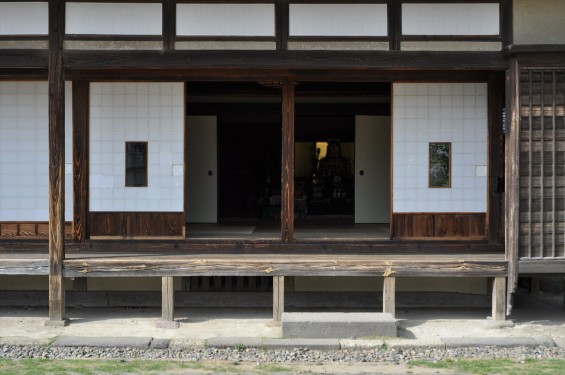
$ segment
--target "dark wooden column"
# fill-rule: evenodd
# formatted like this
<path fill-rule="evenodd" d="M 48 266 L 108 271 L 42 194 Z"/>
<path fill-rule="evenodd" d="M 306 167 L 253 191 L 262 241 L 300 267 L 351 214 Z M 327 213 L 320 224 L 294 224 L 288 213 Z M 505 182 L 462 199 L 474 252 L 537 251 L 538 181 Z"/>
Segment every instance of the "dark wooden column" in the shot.
<path fill-rule="evenodd" d="M 63 43 L 65 16 L 65 2 L 61 0 L 49 0 L 49 71 L 48 75 L 49 93 L 49 271 L 49 318 L 48 325 L 66 325 L 65 314 L 65 295 L 62 271 L 63 262 L 65 255 L 64 232 L 64 186 L 65 178 L 64 174 L 65 118 L 65 87 L 63 65 Z"/>
<path fill-rule="evenodd" d="M 73 220 L 73 241 L 82 243 L 86 241 L 87 235 L 88 196 L 89 176 L 88 166 L 89 150 L 89 82 L 85 81 L 74 81 L 72 94 L 73 110 L 73 187 L 74 191 Z"/>
<path fill-rule="evenodd" d="M 505 238 L 506 258 L 508 262 L 508 286 L 506 290 L 508 295 L 506 299 L 507 305 L 506 313 L 510 316 L 512 305 L 512 294 L 516 288 L 518 276 L 519 217 L 519 182 L 520 148 L 520 78 L 519 65 L 517 60 L 513 57 L 510 67 L 507 72 L 506 79 L 506 95 L 507 129 L 505 143 L 506 152 L 505 157 L 505 221 L 506 228 L 505 233 Z"/>
<path fill-rule="evenodd" d="M 165 0 L 163 3 L 163 19 L 162 23 L 163 27 L 163 50 L 174 50 L 175 39 L 176 31 L 176 0 Z"/>
<path fill-rule="evenodd" d="M 282 88 L 282 179 L 281 184 L 282 188 L 281 197 L 281 237 L 283 243 L 292 243 L 294 235 L 294 82 L 290 79 L 284 78 Z"/>
<path fill-rule="evenodd" d="M 488 157 L 488 204 L 487 225 L 487 238 L 491 244 L 495 244 L 502 243 L 502 238 L 504 230 L 501 226 L 503 221 L 502 196 L 503 192 L 502 177 L 504 174 L 504 143 L 502 135 L 502 116 L 504 104 L 504 96 L 503 94 L 505 85 L 503 75 L 489 78 L 488 85 Z"/>

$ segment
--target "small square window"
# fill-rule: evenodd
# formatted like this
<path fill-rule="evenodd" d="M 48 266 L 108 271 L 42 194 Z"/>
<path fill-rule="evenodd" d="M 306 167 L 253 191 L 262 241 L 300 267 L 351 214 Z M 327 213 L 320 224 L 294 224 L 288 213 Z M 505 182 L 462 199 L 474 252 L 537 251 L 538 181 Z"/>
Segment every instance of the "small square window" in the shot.
<path fill-rule="evenodd" d="M 433 143 L 429 143 L 429 188 L 451 188 L 451 143 Z"/>
<path fill-rule="evenodd" d="M 126 176 L 125 187 L 148 187 L 148 142 L 126 142 Z"/>

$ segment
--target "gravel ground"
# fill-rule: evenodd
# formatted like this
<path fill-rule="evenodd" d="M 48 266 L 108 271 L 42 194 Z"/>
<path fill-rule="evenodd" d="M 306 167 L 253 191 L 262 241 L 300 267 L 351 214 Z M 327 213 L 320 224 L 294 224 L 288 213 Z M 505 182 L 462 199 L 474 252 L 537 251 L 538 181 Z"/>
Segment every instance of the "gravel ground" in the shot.
<path fill-rule="evenodd" d="M 506 348 L 489 346 L 452 349 L 424 348 L 420 347 L 411 349 L 388 348 L 374 349 L 353 349 L 334 351 L 317 351 L 300 348 L 289 350 L 277 350 L 269 351 L 252 348 L 237 349 L 231 348 L 171 349 L 100 348 L 86 347 L 54 347 L 36 346 L 2 345 L 0 349 L 0 358 L 22 359 L 27 358 L 69 359 L 172 359 L 192 361 L 211 360 L 217 360 L 234 362 L 273 363 L 309 363 L 313 364 L 334 363 L 384 362 L 398 364 L 406 364 L 409 360 L 420 359 L 434 361 L 438 361 L 445 358 L 460 359 L 508 358 L 520 361 L 528 359 L 565 359 L 565 349 L 556 347 L 522 347 Z"/>

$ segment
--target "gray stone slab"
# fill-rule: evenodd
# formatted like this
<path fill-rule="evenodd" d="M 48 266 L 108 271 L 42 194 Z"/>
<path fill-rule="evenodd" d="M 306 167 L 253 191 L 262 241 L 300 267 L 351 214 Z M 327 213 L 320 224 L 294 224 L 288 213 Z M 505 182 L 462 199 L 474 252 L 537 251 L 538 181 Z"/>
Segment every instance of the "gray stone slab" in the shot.
<path fill-rule="evenodd" d="M 340 350 L 340 345 L 339 340 L 335 339 L 311 339 L 295 338 L 293 339 L 263 339 L 262 343 L 262 347 L 266 349 L 275 350 L 291 350 L 297 348 L 307 348 L 311 350 L 327 351 L 332 350 Z"/>
<path fill-rule="evenodd" d="M 494 346 L 501 347 L 512 347 L 525 346 L 534 347 L 542 345 L 554 346 L 549 342 L 539 338 L 529 337 L 463 337 L 459 338 L 441 338 L 447 348 L 474 347 Z"/>
<path fill-rule="evenodd" d="M 99 347 L 118 347 L 122 348 L 125 347 L 145 349 L 149 348 L 152 338 L 150 337 L 92 337 L 70 336 L 64 336 L 57 339 L 52 345 L 56 347 L 78 347 L 82 346 Z"/>
<path fill-rule="evenodd" d="M 261 347 L 261 338 L 257 337 L 217 337 L 215 338 L 210 338 L 206 340 L 206 347 L 218 347 L 222 348 L 243 346 L 244 347 Z"/>
<path fill-rule="evenodd" d="M 282 336 L 287 337 L 310 338 L 348 338 L 371 337 L 397 337 L 397 322 L 391 314 L 383 313 L 333 313 L 283 313 L 281 322 L 282 328 Z"/>
<path fill-rule="evenodd" d="M 167 349 L 169 346 L 170 340 L 168 339 L 152 339 L 150 345 L 150 349 Z"/>
<path fill-rule="evenodd" d="M 565 337 L 554 337 L 553 340 L 556 345 L 561 348 L 565 348 Z"/>

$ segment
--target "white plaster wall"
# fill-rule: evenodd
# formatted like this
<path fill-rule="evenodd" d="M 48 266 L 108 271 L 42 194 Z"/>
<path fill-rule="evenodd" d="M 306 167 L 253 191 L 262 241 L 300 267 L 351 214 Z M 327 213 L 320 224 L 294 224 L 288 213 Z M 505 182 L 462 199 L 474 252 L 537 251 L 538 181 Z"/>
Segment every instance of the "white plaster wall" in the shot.
<path fill-rule="evenodd" d="M 177 4 L 177 35 L 208 36 L 275 36 L 275 11 L 274 4 Z"/>
<path fill-rule="evenodd" d="M 48 2 L 0 2 L 0 35 L 48 35 Z"/>
<path fill-rule="evenodd" d="M 184 161 L 184 95 L 182 83 L 91 83 L 90 138 L 90 211 L 108 211 L 183 212 L 183 178 L 182 173 Z M 148 187 L 125 187 L 125 141 L 148 142 Z"/>
<path fill-rule="evenodd" d="M 513 0 L 513 34 L 514 44 L 565 44 L 565 1 L 561 0 Z"/>
<path fill-rule="evenodd" d="M 98 34 L 121 35 L 162 35 L 162 4 L 154 3 L 66 3 L 66 34 Z"/>
<path fill-rule="evenodd" d="M 291 36 L 386 36 L 388 33 L 387 16 L 387 4 L 290 4 L 289 15 L 289 32 Z"/>
<path fill-rule="evenodd" d="M 499 4 L 495 3 L 485 3 L 476 4 L 402 4 L 402 31 L 403 35 L 499 35 Z"/>
<path fill-rule="evenodd" d="M 394 83 L 393 88 L 393 212 L 487 212 L 487 156 L 488 152 L 487 83 Z M 428 174 L 429 142 L 451 142 L 452 163 L 451 174 L 451 188 L 428 188 Z"/>
<path fill-rule="evenodd" d="M 49 221 L 48 191 L 48 120 L 48 86 L 46 82 L 0 82 L 0 221 Z M 72 164 L 72 90 L 71 83 L 65 84 L 66 94 L 65 117 L 65 163 Z M 65 183 L 65 220 L 72 220 L 73 205 L 72 178 L 72 169 L 66 168 Z"/>

